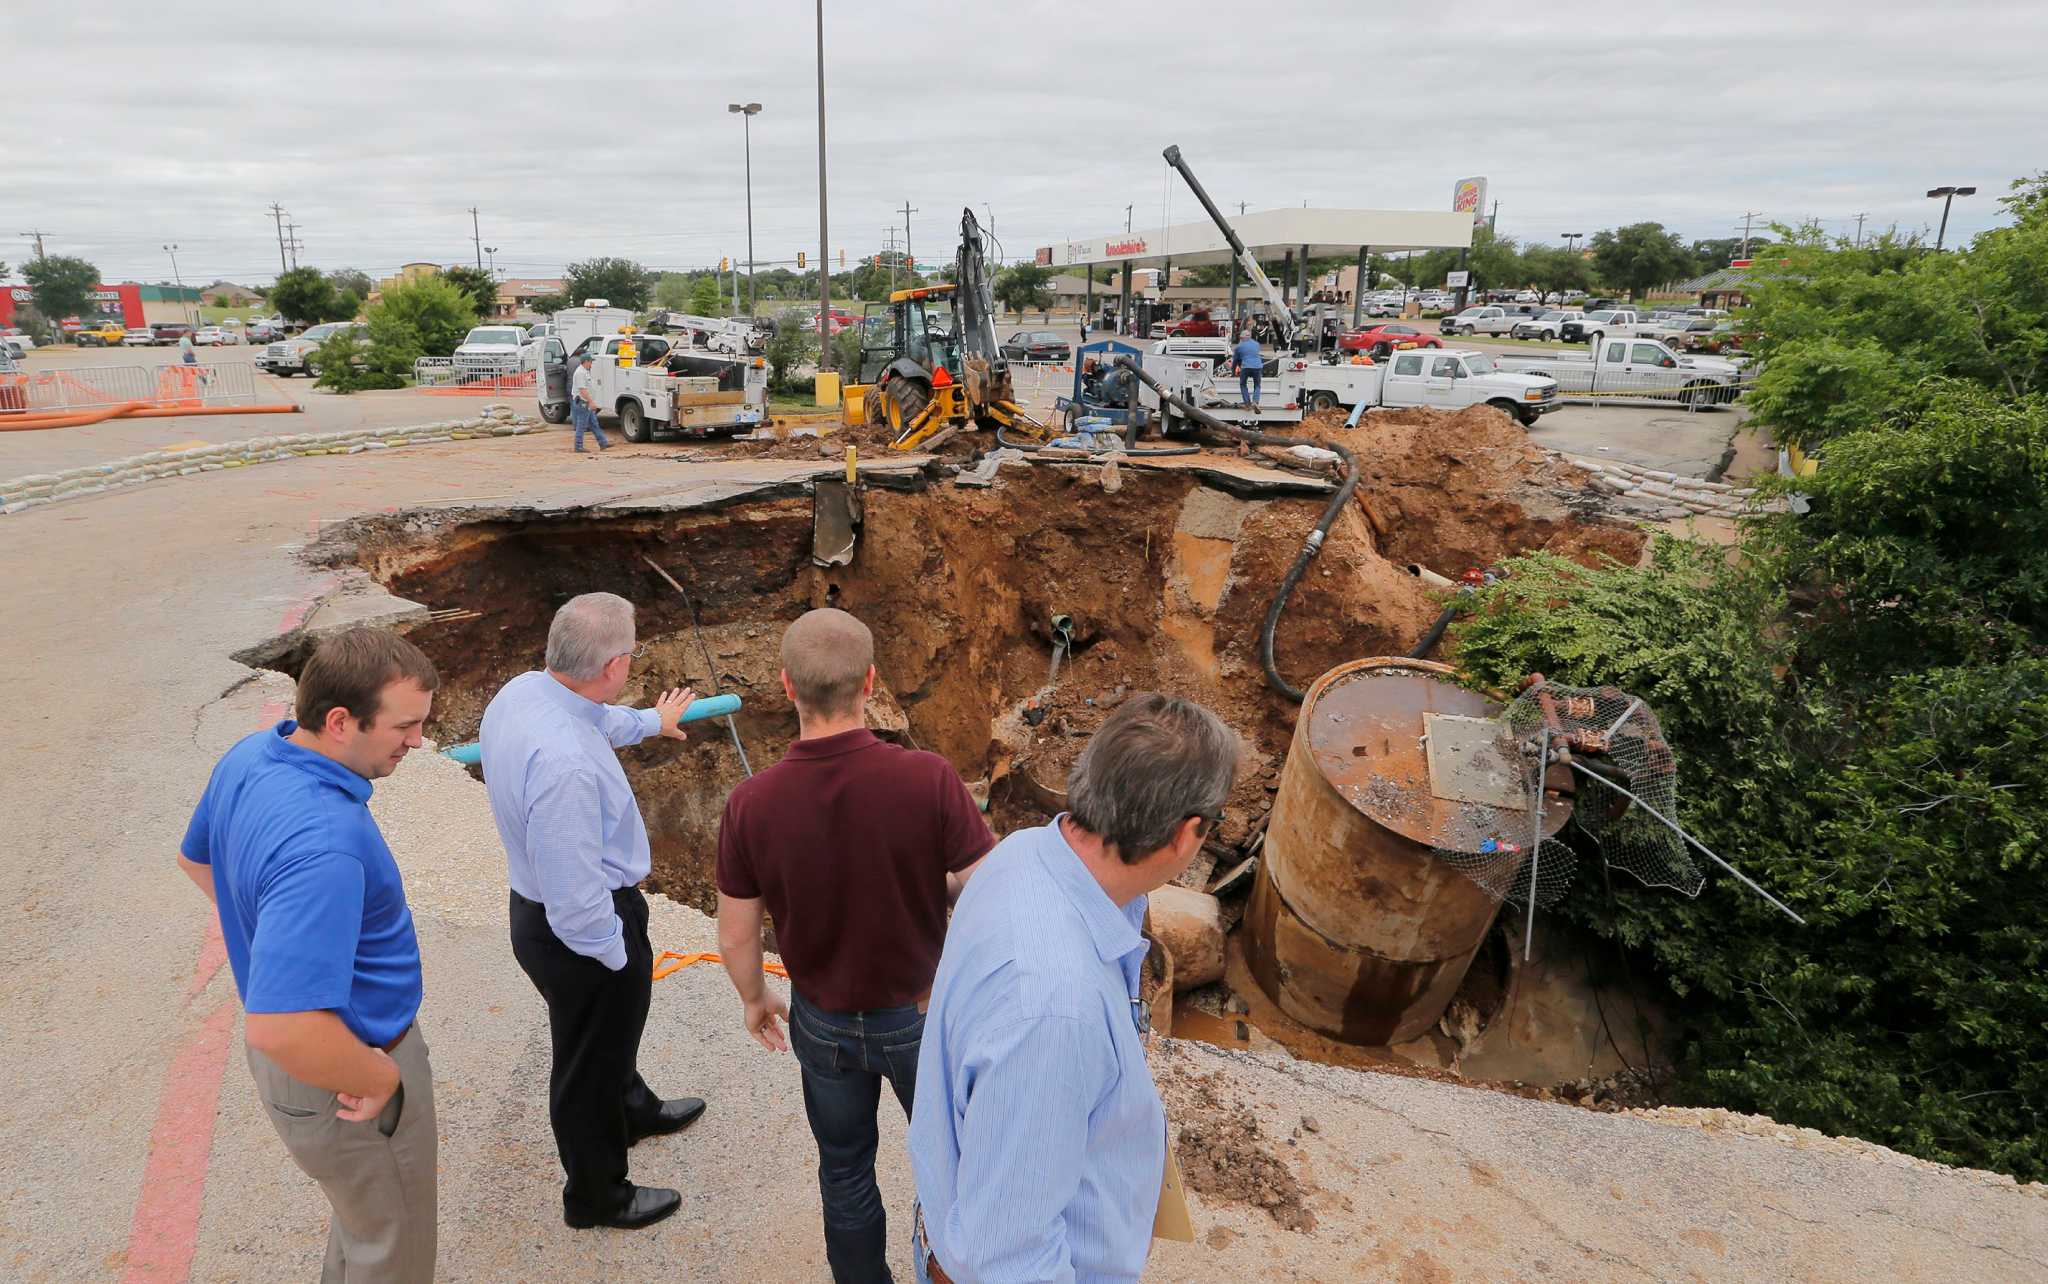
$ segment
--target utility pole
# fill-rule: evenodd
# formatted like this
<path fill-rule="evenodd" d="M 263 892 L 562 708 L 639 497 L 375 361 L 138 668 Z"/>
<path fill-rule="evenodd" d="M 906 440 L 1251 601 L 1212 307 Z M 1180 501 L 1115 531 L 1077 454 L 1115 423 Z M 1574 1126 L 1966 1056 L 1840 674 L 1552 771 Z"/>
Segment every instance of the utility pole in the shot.
<path fill-rule="evenodd" d="M 1492 203 L 1492 209 L 1488 221 L 1489 234 L 1492 234 L 1497 229 L 1497 218 L 1498 214 L 1499 200 L 1495 199 Z"/>
<path fill-rule="evenodd" d="M 1130 233 L 1132 229 L 1132 215 L 1133 205 L 1127 203 L 1126 212 L 1126 234 Z"/>
<path fill-rule="evenodd" d="M 818 155 L 820 234 L 818 263 L 820 280 L 819 347 L 819 368 L 821 372 L 831 368 L 830 262 L 828 255 L 825 106 L 822 18 L 822 0 L 816 0 L 815 9 L 818 133 Z"/>
<path fill-rule="evenodd" d="M 1762 214 L 1758 211 L 1745 211 L 1744 216 L 1742 247 L 1738 257 L 1745 259 L 1750 258 L 1749 249 L 1752 220 Z"/>
<path fill-rule="evenodd" d="M 914 274 L 914 259 L 911 252 L 911 215 L 919 211 L 913 208 L 906 199 L 903 211 L 905 215 L 904 230 L 904 255 L 906 272 Z"/>
<path fill-rule="evenodd" d="M 1855 217 L 1857 225 L 1854 244 L 1860 248 L 1864 224 L 1867 217 L 1867 212 L 1860 212 Z"/>
<path fill-rule="evenodd" d="M 299 224 L 287 222 L 284 227 L 288 235 L 286 246 L 290 250 L 291 262 L 291 268 L 295 270 L 299 267 L 298 251 L 303 248 L 303 244 L 296 236 Z"/>
<path fill-rule="evenodd" d="M 30 239 L 34 242 L 35 257 L 39 259 L 45 257 L 43 242 L 43 237 L 50 234 L 39 229 L 20 233 L 23 238 Z"/>
<path fill-rule="evenodd" d="M 897 270 L 899 260 L 896 241 L 896 228 L 893 224 L 885 229 L 886 242 L 884 251 L 889 260 L 890 272 L 890 290 L 892 294 L 896 288 Z"/>
<path fill-rule="evenodd" d="M 195 311 L 187 311 L 185 306 L 186 300 L 183 292 L 182 277 L 177 264 L 176 256 L 177 246 L 174 242 L 163 246 L 172 261 L 174 272 L 174 280 L 179 291 L 179 299 L 182 315 L 188 316 L 192 325 L 197 328 L 198 317 Z"/>
<path fill-rule="evenodd" d="M 274 202 L 269 208 L 269 212 L 273 215 L 280 252 L 280 272 L 287 270 L 286 263 L 284 224 L 284 218 L 285 212 L 278 203 Z"/>
<path fill-rule="evenodd" d="M 479 271 L 484 270 L 484 262 L 478 220 L 478 211 L 476 207 L 470 207 L 468 211 L 472 214 L 473 232 L 473 239 L 476 249 L 476 266 Z"/>
<path fill-rule="evenodd" d="M 1240 211 L 1240 218 L 1244 216 L 1248 203 L 1242 201 L 1239 203 Z"/>

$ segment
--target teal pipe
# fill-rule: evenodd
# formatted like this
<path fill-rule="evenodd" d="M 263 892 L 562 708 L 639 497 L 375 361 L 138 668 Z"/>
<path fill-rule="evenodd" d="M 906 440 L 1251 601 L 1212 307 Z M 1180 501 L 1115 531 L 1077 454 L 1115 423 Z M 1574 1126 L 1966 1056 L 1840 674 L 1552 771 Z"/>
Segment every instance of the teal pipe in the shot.
<path fill-rule="evenodd" d="M 741 699 L 738 695 L 724 694 L 694 699 L 679 720 L 684 724 L 736 714 L 742 707 Z M 443 755 L 462 765 L 478 765 L 482 759 L 480 742 L 470 742 L 440 750 Z"/>

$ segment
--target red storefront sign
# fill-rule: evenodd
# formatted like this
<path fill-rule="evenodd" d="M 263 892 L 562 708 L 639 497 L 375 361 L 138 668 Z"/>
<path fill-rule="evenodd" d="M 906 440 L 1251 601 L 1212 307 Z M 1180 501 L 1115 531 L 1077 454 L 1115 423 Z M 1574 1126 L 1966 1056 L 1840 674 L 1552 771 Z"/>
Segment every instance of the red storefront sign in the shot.
<path fill-rule="evenodd" d="M 125 327 L 136 328 L 145 324 L 139 283 L 126 283 L 109 287 L 104 285 L 93 292 L 93 302 L 102 312 L 119 314 Z M 32 303 L 33 295 L 29 287 L 0 287 L 0 325 L 13 324 L 17 309 Z"/>

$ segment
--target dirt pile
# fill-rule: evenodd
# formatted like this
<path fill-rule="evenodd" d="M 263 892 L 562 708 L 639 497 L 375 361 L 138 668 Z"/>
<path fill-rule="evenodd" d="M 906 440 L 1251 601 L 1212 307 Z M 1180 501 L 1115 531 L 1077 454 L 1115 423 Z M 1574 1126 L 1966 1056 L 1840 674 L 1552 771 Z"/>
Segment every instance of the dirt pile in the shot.
<path fill-rule="evenodd" d="M 1591 485 L 1589 474 L 1535 446 L 1514 419 L 1491 407 L 1475 406 L 1452 413 L 1421 409 L 1372 412 L 1350 431 L 1337 414 L 1311 414 L 1302 434 L 1335 441 L 1354 451 L 1364 465 L 1359 495 L 1385 556 L 1399 564 L 1419 563 L 1452 578 L 1518 553 L 1544 548 L 1583 561 L 1603 554 L 1631 564 L 1639 557 L 1646 538 L 1630 525 L 1607 518 L 1607 497 Z"/>
<path fill-rule="evenodd" d="M 1170 1051 L 1158 1047 L 1154 1053 L 1154 1076 L 1166 1110 L 1175 1150 L 1187 1188 L 1212 1200 L 1247 1205 L 1263 1210 L 1283 1229 L 1305 1233 L 1315 1230 L 1318 1221 L 1305 1202 L 1315 1189 L 1304 1186 L 1284 1162 L 1247 1105 L 1232 1094 L 1222 1074 L 1189 1071 Z"/>

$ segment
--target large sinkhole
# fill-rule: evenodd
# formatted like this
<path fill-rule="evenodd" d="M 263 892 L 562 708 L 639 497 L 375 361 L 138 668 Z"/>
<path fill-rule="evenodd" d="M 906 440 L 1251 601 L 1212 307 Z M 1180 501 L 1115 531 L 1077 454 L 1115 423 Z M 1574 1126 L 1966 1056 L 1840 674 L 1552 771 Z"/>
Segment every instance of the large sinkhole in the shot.
<path fill-rule="evenodd" d="M 407 634 L 437 663 L 443 679 L 427 732 L 444 746 L 474 739 L 486 703 L 507 678 L 540 665 L 549 622 L 558 605 L 580 592 L 612 591 L 636 603 L 643 656 L 620 702 L 644 706 L 670 685 L 742 696 L 736 727 L 755 770 L 776 761 L 797 734 L 797 719 L 778 681 L 780 632 L 804 610 L 828 604 L 853 612 L 874 630 L 880 686 L 870 718 L 884 737 L 941 754 L 985 798 L 997 833 L 1040 821 L 1059 805 L 1067 771 L 1091 732 L 1130 692 L 1161 689 L 1211 706 L 1244 735 L 1248 755 L 1212 856 L 1189 872 L 1194 883 L 1264 815 L 1296 709 L 1265 686 L 1256 650 L 1260 619 L 1279 579 L 1318 516 L 1321 498 L 1234 496 L 1188 473 L 1127 471 L 1111 493 L 1091 468 L 1006 469 L 995 488 L 967 489 L 919 478 L 861 489 L 859 541 L 850 565 L 813 564 L 813 497 L 794 493 L 704 510 L 504 517 L 418 513 L 362 519 L 327 540 L 325 556 L 358 564 L 395 595 L 430 610 Z M 1277 634 L 1280 667 L 1298 685 L 1346 658 L 1407 650 L 1437 610 L 1421 583 L 1375 552 L 1366 521 L 1347 514 L 1298 590 Z M 743 768 L 722 724 L 699 723 L 686 743 L 655 739 L 621 752 L 654 848 L 650 887 L 711 912 L 717 820 Z M 1066 617 L 1071 647 L 1050 683 L 1057 617 Z M 651 559 L 683 586 L 688 600 L 649 565 Z M 276 662 L 295 674 L 304 652 Z"/>
<path fill-rule="evenodd" d="M 988 487 L 956 486 L 943 469 L 863 475 L 851 562 L 827 567 L 814 560 L 818 497 L 802 478 L 697 508 L 672 499 L 586 510 L 420 510 L 365 517 L 331 529 L 308 554 L 315 562 L 359 568 L 414 609 L 403 626 L 443 675 L 427 732 L 443 746 L 474 740 L 484 708 L 505 680 L 541 664 L 551 616 L 572 595 L 607 590 L 635 602 L 644 653 L 620 702 L 643 706 L 671 685 L 741 696 L 737 731 L 755 770 L 779 760 L 799 729 L 778 677 L 782 629 L 811 607 L 840 606 L 873 629 L 879 682 L 869 721 L 884 738 L 944 755 L 986 806 L 997 834 L 1042 822 L 1063 805 L 1065 777 L 1091 733 L 1132 692 L 1156 689 L 1204 702 L 1240 732 L 1247 752 L 1221 827 L 1182 881 L 1197 888 L 1242 865 L 1268 815 L 1299 708 L 1266 686 L 1258 639 L 1268 602 L 1325 506 L 1327 483 L 1219 459 L 1180 469 L 1057 463 L 1001 467 Z M 1408 569 L 1417 563 L 1452 577 L 1529 549 L 1634 560 L 1643 536 L 1586 508 L 1582 486 L 1502 421 L 1412 412 L 1390 417 L 1352 444 L 1368 462 L 1357 501 L 1341 514 L 1280 621 L 1275 652 L 1281 673 L 1299 687 L 1346 660 L 1407 653 L 1440 611 L 1443 598 Z M 652 839 L 650 888 L 712 913 L 717 826 L 727 794 L 742 778 L 741 761 L 722 723 L 698 723 L 685 744 L 658 738 L 620 752 Z M 1471 971 L 1460 997 L 1488 1024 L 1510 968 L 1497 950 Z M 299 636 L 244 655 L 296 675 L 311 642 Z M 1203 991 L 1211 1017 L 1247 1011 L 1227 993 Z M 1228 923 L 1242 914 L 1244 879 L 1224 899 Z M 1303 1056 L 1332 1055 L 1314 1038 L 1288 1044 Z"/>

